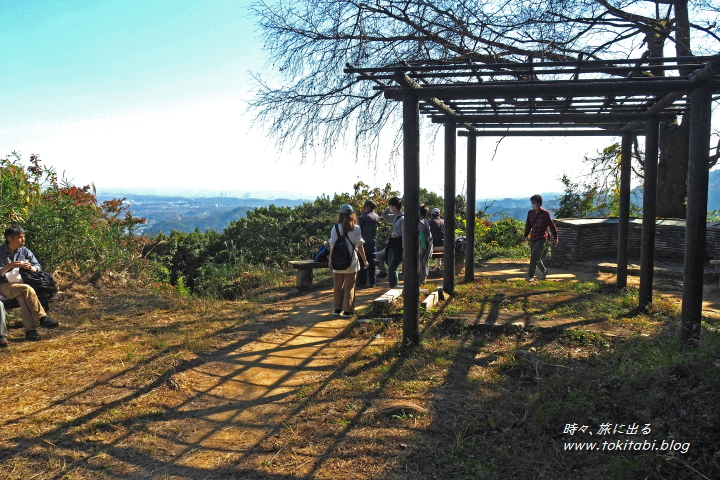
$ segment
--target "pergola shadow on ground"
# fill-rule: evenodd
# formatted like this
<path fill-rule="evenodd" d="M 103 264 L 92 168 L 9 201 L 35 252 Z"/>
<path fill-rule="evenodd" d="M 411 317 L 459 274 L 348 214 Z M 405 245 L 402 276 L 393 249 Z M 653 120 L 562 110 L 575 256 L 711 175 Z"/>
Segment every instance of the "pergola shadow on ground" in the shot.
<path fill-rule="evenodd" d="M 652 302 L 655 241 L 657 175 L 660 123 L 674 122 L 678 116 L 689 116 L 688 187 L 684 261 L 682 315 L 682 339 L 689 340 L 699 334 L 702 315 L 704 248 L 709 176 L 708 169 L 711 127 L 711 105 L 720 91 L 720 55 L 705 57 L 648 58 L 619 60 L 579 60 L 572 62 L 484 63 L 469 62 L 461 63 L 409 64 L 372 68 L 358 68 L 348 65 L 345 72 L 375 83 L 375 88 L 382 91 L 387 99 L 403 102 L 405 239 L 404 265 L 415 265 L 418 246 L 420 171 L 420 114 L 428 115 L 434 123 L 443 123 L 445 128 L 444 208 L 445 212 L 445 244 L 453 244 L 455 227 L 456 163 L 456 142 L 458 134 L 468 137 L 467 147 L 466 280 L 474 279 L 474 249 L 477 136 L 622 136 L 620 207 L 617 258 L 617 282 L 620 287 L 627 285 L 628 236 L 630 207 L 631 149 L 634 136 L 645 135 L 644 181 L 639 310 L 646 310 Z M 419 280 L 414 274 L 405 277 L 404 342 L 419 342 L 418 314 Z M 451 249 L 445 252 L 443 289 L 450 294 L 454 289 L 454 253 Z"/>

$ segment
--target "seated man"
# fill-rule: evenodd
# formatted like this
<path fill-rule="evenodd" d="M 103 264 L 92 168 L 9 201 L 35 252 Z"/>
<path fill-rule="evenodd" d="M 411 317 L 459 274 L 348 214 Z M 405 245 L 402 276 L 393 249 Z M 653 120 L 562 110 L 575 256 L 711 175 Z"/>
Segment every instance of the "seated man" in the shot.
<path fill-rule="evenodd" d="M 25 246 L 25 232 L 20 226 L 11 226 L 5 232 L 6 242 L 0 246 L 0 295 L 9 299 L 16 299 L 20 308 L 27 340 L 36 341 L 42 339 L 37 331 L 38 323 L 43 326 L 49 328 L 57 327 L 58 323 L 47 315 L 33 288 L 23 283 L 10 283 L 6 274 L 16 269 L 28 269 L 34 271 L 40 270 L 40 265 L 31 251 Z"/>

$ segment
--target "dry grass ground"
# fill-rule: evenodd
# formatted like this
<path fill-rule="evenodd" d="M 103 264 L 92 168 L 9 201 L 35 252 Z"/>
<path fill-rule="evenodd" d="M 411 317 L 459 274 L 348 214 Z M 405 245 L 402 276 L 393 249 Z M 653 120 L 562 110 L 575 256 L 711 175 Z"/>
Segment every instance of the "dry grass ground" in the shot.
<path fill-rule="evenodd" d="M 53 312 L 62 323 L 58 330 L 42 331 L 42 342 L 23 342 L 21 329 L 11 328 L 11 347 L 0 352 L 0 394 L 4 406 L 0 415 L 0 479 L 42 479 L 264 479 L 629 478 L 719 478 L 717 395 L 713 393 L 720 368 L 712 347 L 685 352 L 674 341 L 678 303 L 674 292 L 659 295 L 651 315 L 623 316 L 632 306 L 634 291 L 616 292 L 593 273 L 556 272 L 548 281 L 529 286 L 522 281 L 521 265 L 496 263 L 483 268 L 477 283 L 458 286 L 458 294 L 439 311 L 422 317 L 423 342 L 410 352 L 400 349 L 401 327 L 397 321 L 356 322 L 331 316 L 331 292 L 326 284 L 298 295 L 291 281 L 254 299 L 240 302 L 213 302 L 178 296 L 168 291 L 129 286 L 121 279 L 105 278 L 96 283 L 65 285 Z M 590 441 L 592 436 L 562 434 L 567 424 L 629 424 L 652 424 L 646 439 L 691 443 L 689 452 L 569 452 L 562 449 L 567 440 Z M 445 318 L 473 310 L 523 315 L 543 322 L 571 317 L 581 321 L 575 329 L 557 332 L 531 328 L 512 333 L 477 330 L 472 322 L 448 332 Z M 715 342 L 718 303 L 709 295 L 704 336 Z M 381 289 L 358 291 L 358 305 L 367 304 Z"/>

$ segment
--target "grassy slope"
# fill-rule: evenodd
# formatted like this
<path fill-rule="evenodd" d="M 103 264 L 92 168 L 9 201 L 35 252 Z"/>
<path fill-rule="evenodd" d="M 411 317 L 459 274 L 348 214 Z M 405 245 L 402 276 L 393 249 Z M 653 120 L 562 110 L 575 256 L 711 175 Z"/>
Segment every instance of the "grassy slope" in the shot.
<path fill-rule="evenodd" d="M 338 458 L 317 460 L 319 467 L 306 475 L 315 478 L 585 478 L 719 478 L 720 376 L 718 319 L 706 318 L 701 348 L 687 350 L 676 342 L 678 315 L 676 304 L 658 299 L 651 314 L 628 316 L 637 294 L 588 283 L 525 283 L 486 282 L 459 286 L 456 297 L 439 312 L 422 317 L 423 343 L 409 353 L 400 350 L 401 325 L 374 321 L 356 325 L 339 343 L 347 346 L 347 356 L 332 376 L 298 387 L 294 395 L 300 412 L 277 437 L 277 461 L 257 465 L 250 475 L 229 468 L 208 474 L 208 478 L 304 478 L 299 473 L 289 474 L 279 465 L 302 465 L 308 453 L 299 447 L 331 442 Z M 292 277 L 285 283 L 243 302 L 212 302 L 181 297 L 160 288 L 131 286 L 121 279 L 106 278 L 99 283 L 68 285 L 54 312 L 64 325 L 37 343 L 14 342 L 0 354 L 0 395 L 6 404 L 0 417 L 0 470 L 3 478 L 191 478 L 157 473 L 157 464 L 163 457 L 151 435 L 128 451 L 117 448 L 123 438 L 147 431 L 186 394 L 173 386 L 173 373 L 205 361 L 216 349 L 249 342 L 273 327 L 263 322 L 263 311 L 272 307 L 273 299 L 293 296 Z M 561 333 L 545 333 L 532 329 L 511 334 L 477 331 L 470 325 L 447 332 L 444 317 L 468 310 L 519 312 L 537 318 L 569 317 L 617 326 L 624 335 L 606 335 L 579 328 Z M 566 442 L 622 443 L 624 450 L 584 452 L 564 450 Z M 562 366 L 544 372 L 521 358 L 518 350 L 532 351 L 543 363 Z M 655 451 L 629 451 L 629 440 L 658 445 Z M 598 435 L 603 425 L 622 425 L 623 434 Z M 659 450 L 665 441 L 679 442 L 679 451 Z M 542 299 L 527 303 L 527 292 L 543 292 Z M 563 433 L 573 423 L 585 432 Z M 11 338 L 18 339 L 22 331 L 11 329 Z M 640 433 L 627 434 L 636 423 Z"/>

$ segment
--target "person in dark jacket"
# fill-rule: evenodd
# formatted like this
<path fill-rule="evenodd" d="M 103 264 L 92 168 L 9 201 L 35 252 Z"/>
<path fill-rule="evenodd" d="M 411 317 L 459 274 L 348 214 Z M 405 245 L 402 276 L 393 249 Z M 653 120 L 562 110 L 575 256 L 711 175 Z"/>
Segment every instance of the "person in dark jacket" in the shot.
<path fill-rule="evenodd" d="M 25 245 L 25 230 L 18 226 L 11 226 L 4 231 L 6 242 L 0 246 L 0 295 L 8 299 L 16 299 L 19 305 L 25 331 L 26 339 L 32 341 L 37 341 L 41 339 L 37 331 L 38 324 L 48 328 L 54 328 L 58 326 L 58 322 L 48 316 L 40 302 L 34 289 L 28 285 L 18 282 L 20 268 L 38 272 L 42 268 L 34 255 Z"/>
<path fill-rule="evenodd" d="M 380 222 L 380 218 L 378 214 L 374 212 L 377 203 L 369 199 L 364 202 L 363 212 L 359 220 L 359 224 L 362 235 L 364 241 L 363 246 L 368 264 L 367 269 L 361 269 L 358 273 L 357 286 L 361 288 L 376 286 L 375 258 L 376 252 L 376 241 L 378 226 Z"/>
<path fill-rule="evenodd" d="M 445 230 L 444 219 L 441 218 L 441 211 L 437 208 L 433 208 L 430 212 L 431 216 L 431 220 L 428 222 L 431 230 L 433 242 L 433 252 L 444 252 L 444 234 Z M 438 258 L 435 264 L 432 268 L 433 270 L 438 269 L 442 270 L 442 258 Z"/>
<path fill-rule="evenodd" d="M 543 201 L 541 195 L 534 195 L 530 198 L 532 209 L 528 212 L 524 234 L 524 238 L 529 238 L 531 253 L 530 265 L 529 266 L 526 281 L 534 281 L 534 276 L 537 267 L 540 271 L 537 279 L 545 280 L 547 274 L 547 270 L 543 262 L 543 257 L 545 253 L 545 246 L 550 233 L 554 239 L 554 245 L 558 244 L 558 235 L 556 227 L 549 212 L 541 207 Z"/>

